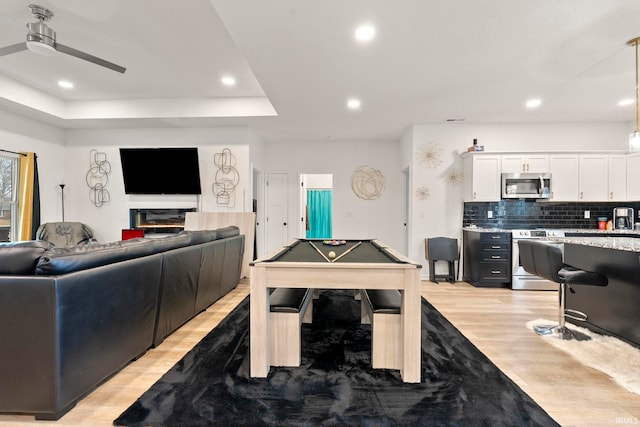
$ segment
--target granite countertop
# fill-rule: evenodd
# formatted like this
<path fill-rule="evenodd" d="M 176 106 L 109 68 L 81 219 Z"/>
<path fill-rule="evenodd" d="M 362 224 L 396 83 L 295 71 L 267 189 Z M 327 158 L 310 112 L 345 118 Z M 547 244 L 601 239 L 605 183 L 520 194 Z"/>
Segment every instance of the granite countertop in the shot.
<path fill-rule="evenodd" d="M 632 237 L 605 237 L 588 236 L 582 237 L 576 236 L 574 237 L 548 237 L 547 240 L 551 241 L 555 241 L 563 243 L 574 244 L 597 247 L 609 249 L 613 249 L 634 252 L 640 252 L 640 239 Z"/>
<path fill-rule="evenodd" d="M 619 235 L 628 235 L 635 238 L 640 237 L 640 230 L 613 230 L 589 229 L 567 229 L 563 228 L 557 229 L 548 229 L 543 227 L 539 229 L 562 231 L 567 234 L 596 234 L 601 235 L 604 237 L 608 236 L 612 234 Z M 507 228 L 486 228 L 480 227 L 466 226 L 462 229 L 466 231 L 485 232 L 504 232 L 511 233 L 513 229 Z"/>
<path fill-rule="evenodd" d="M 565 233 L 578 234 L 599 234 L 606 235 L 611 234 L 636 236 L 640 236 L 640 230 L 612 230 L 590 229 L 562 229 Z"/>
<path fill-rule="evenodd" d="M 464 232 L 465 231 L 482 232 L 494 232 L 492 233 L 499 232 L 506 232 L 511 233 L 512 229 L 492 228 L 488 228 L 469 226 L 463 227 Z"/>
<path fill-rule="evenodd" d="M 572 234 L 572 236 L 559 237 L 547 236 L 545 240 L 571 244 L 575 244 L 634 252 L 640 252 L 640 230 L 611 230 L 589 229 L 558 229 L 568 234 Z M 463 227 L 463 230 L 483 233 L 498 232 L 504 232 L 511 233 L 512 229 L 471 227 Z"/>

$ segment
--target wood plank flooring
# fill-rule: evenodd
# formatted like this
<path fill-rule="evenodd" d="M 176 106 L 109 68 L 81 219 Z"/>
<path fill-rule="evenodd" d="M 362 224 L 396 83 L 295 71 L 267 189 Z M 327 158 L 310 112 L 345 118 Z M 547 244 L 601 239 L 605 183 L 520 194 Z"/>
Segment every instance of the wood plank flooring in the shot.
<path fill-rule="evenodd" d="M 626 391 L 600 372 L 581 365 L 563 352 L 546 343 L 525 327 L 527 321 L 540 318 L 555 319 L 557 315 L 557 293 L 548 291 L 512 291 L 508 289 L 475 288 L 463 282 L 435 284 L 424 280 L 421 294 L 429 301 L 502 370 L 547 411 L 561 426 L 604 426 L 640 424 L 640 396 Z M 249 292 L 248 282 L 243 282 L 233 291 L 170 336 L 160 345 L 129 365 L 82 400 L 68 413 L 57 422 L 35 421 L 33 416 L 15 415 L 0 415 L 0 426 L 32 426 L 36 425 L 75 426 L 111 426 L 113 420 L 131 404 L 227 315 Z"/>
<path fill-rule="evenodd" d="M 450 284 L 423 282 L 422 295 L 433 305 L 504 372 L 526 392 L 562 426 L 604 426 L 640 424 L 640 395 L 628 392 L 602 373 L 579 363 L 562 351 L 545 342 L 526 327 L 526 322 L 541 318 L 552 320 L 557 319 L 557 291 L 513 291 L 509 289 L 476 288 L 464 282 Z"/>

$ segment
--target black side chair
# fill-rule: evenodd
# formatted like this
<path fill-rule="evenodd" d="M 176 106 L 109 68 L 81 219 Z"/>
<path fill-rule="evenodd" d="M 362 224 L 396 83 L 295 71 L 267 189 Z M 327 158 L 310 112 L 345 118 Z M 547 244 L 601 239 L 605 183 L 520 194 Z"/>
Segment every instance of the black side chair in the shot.
<path fill-rule="evenodd" d="M 588 336 L 569 329 L 565 325 L 565 317 L 584 322 L 588 317 L 585 313 L 565 308 L 566 296 L 567 289 L 571 290 L 572 285 L 607 286 L 609 281 L 606 276 L 600 273 L 578 269 L 564 264 L 562 250 L 559 244 L 534 240 L 518 240 L 522 265 L 525 270 L 530 273 L 559 284 L 559 317 L 557 325 L 545 325 L 534 327 L 535 332 L 540 335 L 547 335 L 556 334 L 560 339 L 569 340 L 573 339 L 580 340 L 589 340 Z"/>
<path fill-rule="evenodd" d="M 437 283 L 437 279 L 443 279 L 452 283 L 457 280 L 457 275 L 455 269 L 455 262 L 458 261 L 460 256 L 457 239 L 444 237 L 436 237 L 434 238 L 427 238 L 425 244 L 425 257 L 429 262 L 429 271 L 430 281 Z M 435 274 L 435 261 L 446 261 L 448 264 L 448 274 Z"/>

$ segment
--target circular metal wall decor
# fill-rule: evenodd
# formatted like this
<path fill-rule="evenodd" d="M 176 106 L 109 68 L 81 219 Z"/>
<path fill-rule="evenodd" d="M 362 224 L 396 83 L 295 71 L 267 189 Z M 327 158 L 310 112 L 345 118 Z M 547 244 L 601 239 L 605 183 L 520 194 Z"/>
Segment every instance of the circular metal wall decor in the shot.
<path fill-rule="evenodd" d="M 425 186 L 421 186 L 416 189 L 416 198 L 419 200 L 425 200 L 429 198 L 430 196 L 430 189 Z"/>
<path fill-rule="evenodd" d="M 232 154 L 230 149 L 226 148 L 220 153 L 214 153 L 214 163 L 218 168 L 215 174 L 214 182 L 212 188 L 213 192 L 216 196 L 216 201 L 219 206 L 224 206 L 231 207 L 235 206 L 235 189 L 239 182 L 239 173 L 235 167 L 236 163 L 236 159 Z"/>
<path fill-rule="evenodd" d="M 355 195 L 360 198 L 366 200 L 374 200 L 381 196 L 384 190 L 384 177 L 380 171 L 370 166 L 367 165 L 356 168 L 351 176 L 351 188 Z"/>
<path fill-rule="evenodd" d="M 427 145 L 421 145 L 416 154 L 419 161 L 424 164 L 429 168 L 434 168 L 438 166 L 442 163 L 441 155 L 443 150 L 438 144 L 432 142 Z"/>
<path fill-rule="evenodd" d="M 443 179 L 447 185 L 454 187 L 460 186 L 463 182 L 463 171 L 453 165 L 445 171 L 443 175 Z"/>
<path fill-rule="evenodd" d="M 111 170 L 111 166 L 106 157 L 106 153 L 92 149 L 90 152 L 90 162 L 89 169 L 86 175 L 86 183 L 90 189 L 89 196 L 92 203 L 97 207 L 101 207 L 102 206 L 110 201 L 110 193 L 106 188 Z"/>

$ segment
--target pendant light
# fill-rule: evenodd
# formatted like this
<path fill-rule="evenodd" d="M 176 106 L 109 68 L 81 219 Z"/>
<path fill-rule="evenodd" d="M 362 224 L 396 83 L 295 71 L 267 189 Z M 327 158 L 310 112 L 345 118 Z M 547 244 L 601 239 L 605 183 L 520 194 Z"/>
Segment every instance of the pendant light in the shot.
<path fill-rule="evenodd" d="M 635 47 L 635 83 L 636 81 L 635 90 L 635 131 L 629 135 L 629 152 L 640 152 L 640 123 L 639 91 L 640 93 L 638 70 L 638 45 L 640 42 L 640 36 L 627 42 L 627 45 Z"/>

